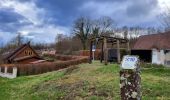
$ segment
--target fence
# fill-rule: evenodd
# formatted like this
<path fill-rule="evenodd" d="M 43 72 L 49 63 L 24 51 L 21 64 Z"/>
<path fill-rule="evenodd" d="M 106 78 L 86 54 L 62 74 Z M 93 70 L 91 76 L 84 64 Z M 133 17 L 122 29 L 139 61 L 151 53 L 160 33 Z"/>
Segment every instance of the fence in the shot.
<path fill-rule="evenodd" d="M 0 65 L 1 66 L 2 66 L 1 68 L 1 72 L 0 76 L 5 77 L 11 78 L 15 78 L 16 76 L 27 75 L 32 75 L 39 74 L 43 73 L 57 70 L 61 69 L 66 68 L 72 65 L 75 65 L 83 63 L 87 63 L 89 59 L 88 57 L 78 56 L 69 56 L 55 55 L 51 55 L 49 56 L 53 56 L 60 60 L 64 60 L 63 61 L 47 62 L 40 63 L 34 64 L 19 64 L 5 65 Z M 8 73 L 8 68 L 10 73 L 12 68 L 13 69 L 12 73 L 14 74 Z"/>

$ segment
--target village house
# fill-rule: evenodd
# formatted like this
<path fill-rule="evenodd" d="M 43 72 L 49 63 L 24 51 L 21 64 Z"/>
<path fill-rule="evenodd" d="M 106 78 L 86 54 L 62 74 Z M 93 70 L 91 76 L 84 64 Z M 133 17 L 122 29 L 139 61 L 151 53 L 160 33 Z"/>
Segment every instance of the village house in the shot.
<path fill-rule="evenodd" d="M 156 34 L 155 34 L 140 36 L 132 49 L 131 52 L 132 55 L 138 55 L 142 61 L 149 62 L 153 64 L 159 64 L 166 65 L 170 65 L 170 31 L 168 32 Z"/>
<path fill-rule="evenodd" d="M 30 42 L 27 43 L 22 45 L 8 54 L 3 58 L 4 63 L 9 64 L 13 63 L 22 64 L 34 63 L 39 62 L 43 62 L 44 60 L 40 58 L 40 57 L 36 52 L 30 45 Z"/>

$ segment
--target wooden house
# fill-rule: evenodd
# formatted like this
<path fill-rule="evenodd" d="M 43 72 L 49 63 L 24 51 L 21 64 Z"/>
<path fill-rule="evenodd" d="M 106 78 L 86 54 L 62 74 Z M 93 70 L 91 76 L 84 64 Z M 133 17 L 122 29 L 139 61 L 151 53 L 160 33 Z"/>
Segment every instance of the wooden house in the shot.
<path fill-rule="evenodd" d="M 142 59 L 141 60 L 155 64 L 170 65 L 170 31 L 168 32 L 156 34 L 155 34 L 140 36 L 132 49 L 131 52 L 132 55 L 140 55 L 138 56 Z"/>
<path fill-rule="evenodd" d="M 5 57 L 4 58 L 4 63 L 11 64 L 11 63 L 24 64 L 33 63 L 39 61 L 37 62 L 42 61 L 43 61 L 36 52 L 30 45 L 30 42 L 28 42 L 28 43 L 21 46 L 12 52 L 10 53 Z"/>

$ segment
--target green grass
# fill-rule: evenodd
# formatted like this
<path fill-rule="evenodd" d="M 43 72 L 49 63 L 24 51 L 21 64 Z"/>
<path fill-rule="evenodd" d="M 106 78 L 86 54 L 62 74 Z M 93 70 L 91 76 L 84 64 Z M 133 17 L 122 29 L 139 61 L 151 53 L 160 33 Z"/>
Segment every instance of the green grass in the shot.
<path fill-rule="evenodd" d="M 71 68 L 66 69 L 58 71 L 51 72 L 39 75 L 26 76 L 22 76 L 15 79 L 12 79 L 0 78 L 0 100 L 55 100 L 63 100 L 61 99 L 68 100 L 120 100 L 119 79 L 119 66 L 115 64 L 110 64 L 106 66 L 102 64 L 97 61 L 96 61 L 92 64 L 83 64 L 71 67 Z M 170 100 L 170 69 L 166 68 L 162 68 L 160 67 L 158 68 L 148 67 L 142 69 L 141 78 L 142 76 L 142 99 L 145 100 Z"/>

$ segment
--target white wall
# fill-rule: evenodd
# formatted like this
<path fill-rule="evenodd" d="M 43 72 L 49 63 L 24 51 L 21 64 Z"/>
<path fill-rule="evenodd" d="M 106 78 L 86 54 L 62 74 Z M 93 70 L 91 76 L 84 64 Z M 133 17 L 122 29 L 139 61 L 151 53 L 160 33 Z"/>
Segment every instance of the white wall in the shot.
<path fill-rule="evenodd" d="M 166 60 L 169 60 L 170 62 L 170 51 L 168 53 L 167 52 L 165 56 Z"/>
<path fill-rule="evenodd" d="M 165 63 L 165 55 L 164 50 L 160 50 L 160 60 L 162 65 L 166 64 Z"/>
<path fill-rule="evenodd" d="M 165 59 L 165 57 L 164 50 L 153 49 L 152 52 L 152 64 L 160 64 L 164 65 Z"/>
<path fill-rule="evenodd" d="M 168 51 L 165 55 L 165 63 L 169 68 L 170 66 L 170 49 L 169 52 Z"/>
<path fill-rule="evenodd" d="M 2 72 L 1 70 L 1 66 L 0 68 L 0 77 L 11 78 L 16 78 L 17 76 L 17 68 L 15 67 L 13 67 L 13 69 L 12 73 L 7 73 L 8 67 L 3 67 L 5 68 L 5 72 Z"/>

